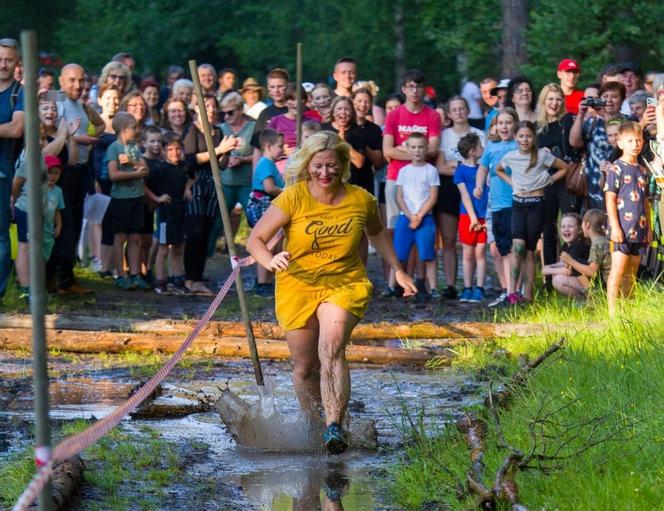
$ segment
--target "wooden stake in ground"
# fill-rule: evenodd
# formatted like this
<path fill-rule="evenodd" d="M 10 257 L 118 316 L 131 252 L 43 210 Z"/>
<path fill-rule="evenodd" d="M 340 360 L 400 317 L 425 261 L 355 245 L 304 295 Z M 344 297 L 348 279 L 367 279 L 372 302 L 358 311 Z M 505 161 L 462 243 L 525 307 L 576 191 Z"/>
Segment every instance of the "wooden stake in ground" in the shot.
<path fill-rule="evenodd" d="M 202 89 L 198 75 L 196 61 L 192 59 L 189 64 L 199 109 L 201 124 L 210 158 L 210 163 L 225 236 L 233 268 L 238 260 L 231 223 L 230 216 L 221 183 L 219 164 L 216 154 L 206 110 Z M 257 384 L 264 387 L 264 381 L 252 326 L 249 315 L 247 301 L 240 272 L 236 281 L 236 287 L 250 352 Z"/>

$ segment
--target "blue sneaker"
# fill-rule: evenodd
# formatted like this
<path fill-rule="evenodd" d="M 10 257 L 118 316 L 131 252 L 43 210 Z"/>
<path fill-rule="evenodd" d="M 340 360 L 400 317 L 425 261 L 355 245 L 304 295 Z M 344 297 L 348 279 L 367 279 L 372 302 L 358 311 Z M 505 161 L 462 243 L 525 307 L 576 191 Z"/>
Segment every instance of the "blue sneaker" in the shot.
<path fill-rule="evenodd" d="M 343 453 L 348 447 L 348 434 L 338 423 L 334 422 L 328 426 L 323 435 L 323 439 L 325 447 L 328 453 L 337 455 Z"/>
<path fill-rule="evenodd" d="M 464 288 L 460 296 L 459 301 L 462 302 L 470 302 L 473 294 L 473 292 L 472 288 Z"/>
<path fill-rule="evenodd" d="M 469 300 L 467 301 L 474 303 L 479 303 L 483 301 L 485 299 L 483 290 L 477 287 L 475 287 L 472 292 L 472 294 Z"/>
<path fill-rule="evenodd" d="M 116 286 L 124 290 L 132 290 L 136 289 L 136 286 L 129 276 L 121 276 L 116 279 Z"/>
<path fill-rule="evenodd" d="M 135 288 L 142 290 L 148 290 L 152 288 L 151 284 L 150 284 L 144 280 L 141 276 L 137 275 L 134 275 L 130 277 L 131 281 Z"/>

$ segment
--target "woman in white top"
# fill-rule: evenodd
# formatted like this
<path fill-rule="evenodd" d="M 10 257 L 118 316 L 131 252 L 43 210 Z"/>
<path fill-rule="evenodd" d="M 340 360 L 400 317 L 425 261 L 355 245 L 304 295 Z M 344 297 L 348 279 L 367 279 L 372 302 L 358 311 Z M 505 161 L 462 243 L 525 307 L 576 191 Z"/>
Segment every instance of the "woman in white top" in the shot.
<path fill-rule="evenodd" d="M 443 242 L 443 261 L 447 288 L 443 292 L 443 296 L 448 299 L 455 299 L 458 295 L 455 287 L 457 266 L 456 253 L 456 244 L 460 206 L 460 197 L 458 189 L 453 180 L 454 173 L 459 162 L 463 160 L 458 148 L 459 139 L 470 133 L 476 133 L 480 138 L 482 147 L 485 147 L 485 135 L 482 131 L 469 125 L 469 108 L 466 100 L 460 96 L 454 96 L 448 101 L 447 114 L 453 125 L 447 129 L 443 129 L 441 137 L 441 150 L 438 155 L 436 164 L 440 177 L 440 187 L 436 209 L 438 225 Z"/>

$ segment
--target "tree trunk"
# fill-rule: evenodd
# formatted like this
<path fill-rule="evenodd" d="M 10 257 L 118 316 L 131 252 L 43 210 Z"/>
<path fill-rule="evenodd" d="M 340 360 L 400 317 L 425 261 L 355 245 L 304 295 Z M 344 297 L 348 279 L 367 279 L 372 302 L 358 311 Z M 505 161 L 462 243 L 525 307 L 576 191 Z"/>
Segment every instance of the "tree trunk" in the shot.
<path fill-rule="evenodd" d="M 528 0 L 501 0 L 503 33 L 502 38 L 502 76 L 513 77 L 518 74 L 520 66 L 527 61 L 525 34 L 528 23 Z"/>
<path fill-rule="evenodd" d="M 404 24 L 403 6 L 401 1 L 397 0 L 394 5 L 394 26 L 395 48 L 395 90 L 400 92 L 402 83 L 403 76 L 405 72 L 405 47 Z"/>
<path fill-rule="evenodd" d="M 183 340 L 182 336 L 170 334 L 95 332 L 67 330 L 49 330 L 47 334 L 47 344 L 49 349 L 56 349 L 63 352 L 88 353 L 120 353 L 135 352 L 172 354 L 178 350 Z M 346 349 L 346 359 L 350 362 L 381 365 L 398 364 L 424 365 L 430 360 L 435 358 L 439 364 L 451 360 L 452 353 L 444 348 L 440 349 L 420 348 L 411 349 L 376 346 L 348 345 Z M 249 353 L 246 338 L 240 337 L 221 337 L 197 337 L 187 352 L 191 355 L 239 358 L 249 358 Z M 0 334 L 0 350 L 31 350 L 31 329 L 1 329 Z M 284 360 L 290 359 L 290 353 L 286 341 L 270 339 L 257 339 L 257 347 L 261 359 Z"/>

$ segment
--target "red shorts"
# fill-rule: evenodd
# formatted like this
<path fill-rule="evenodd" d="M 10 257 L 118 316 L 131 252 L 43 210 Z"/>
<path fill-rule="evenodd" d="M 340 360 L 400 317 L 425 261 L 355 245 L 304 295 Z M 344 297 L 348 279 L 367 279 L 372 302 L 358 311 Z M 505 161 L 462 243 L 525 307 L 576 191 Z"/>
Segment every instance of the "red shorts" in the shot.
<path fill-rule="evenodd" d="M 463 244 L 474 246 L 478 244 L 487 244 L 487 233 L 486 228 L 476 231 L 470 231 L 471 220 L 468 214 L 460 214 L 458 223 L 459 237 L 459 241 Z M 484 218 L 479 218 L 478 221 L 484 227 L 486 222 Z"/>

